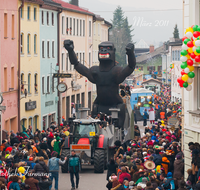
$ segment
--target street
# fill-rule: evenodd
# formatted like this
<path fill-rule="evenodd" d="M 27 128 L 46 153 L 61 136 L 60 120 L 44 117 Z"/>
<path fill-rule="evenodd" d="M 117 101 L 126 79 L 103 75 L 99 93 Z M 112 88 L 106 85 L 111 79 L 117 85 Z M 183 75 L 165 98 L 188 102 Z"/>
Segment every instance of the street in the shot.
<path fill-rule="evenodd" d="M 104 190 L 108 189 L 106 187 L 107 182 L 106 178 L 107 170 L 105 170 L 103 174 L 100 174 L 94 173 L 94 170 L 92 166 L 91 167 L 83 168 L 82 172 L 80 173 L 80 177 L 79 190 Z M 62 190 L 70 190 L 71 188 L 70 177 L 69 173 L 61 173 L 60 171 L 59 182 L 59 189 Z M 137 122 L 138 127 L 139 126 L 141 134 L 142 137 L 144 132 L 143 122 L 144 121 L 141 121 Z M 149 121 L 147 122 L 148 126 L 150 124 Z M 54 185 L 53 186 L 54 188 Z"/>

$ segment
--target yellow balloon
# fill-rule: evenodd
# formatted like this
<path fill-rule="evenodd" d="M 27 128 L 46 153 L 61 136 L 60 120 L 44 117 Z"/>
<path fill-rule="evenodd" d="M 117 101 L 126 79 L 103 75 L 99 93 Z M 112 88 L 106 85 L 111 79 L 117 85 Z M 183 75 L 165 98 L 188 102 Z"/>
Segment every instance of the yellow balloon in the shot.
<path fill-rule="evenodd" d="M 186 55 L 187 59 L 190 59 L 190 55 L 188 54 Z"/>
<path fill-rule="evenodd" d="M 174 67 L 174 62 L 172 65 L 172 70 Z"/>
<path fill-rule="evenodd" d="M 193 29 L 190 27 L 189 26 L 186 30 L 185 34 L 188 32 L 192 32 L 193 34 Z"/>
<path fill-rule="evenodd" d="M 188 48 L 188 52 L 191 53 L 193 53 L 193 48 Z"/>
<path fill-rule="evenodd" d="M 165 126 L 165 124 L 161 124 L 161 126 Z"/>
<path fill-rule="evenodd" d="M 191 85 L 193 83 L 188 83 L 188 85 Z"/>
<path fill-rule="evenodd" d="M 200 55 L 200 53 L 197 53 L 195 49 L 194 54 L 196 55 Z"/>
<path fill-rule="evenodd" d="M 69 131 L 65 131 L 64 133 L 67 137 L 69 135 Z"/>
<path fill-rule="evenodd" d="M 188 66 L 188 67 L 190 71 L 194 71 L 194 66 Z"/>
<path fill-rule="evenodd" d="M 164 124 L 164 122 L 165 121 L 161 120 L 161 123 Z"/>
<path fill-rule="evenodd" d="M 182 79 L 183 81 L 187 81 L 188 79 L 189 78 L 187 74 L 184 74 L 182 77 Z"/>
<path fill-rule="evenodd" d="M 195 41 L 197 40 L 194 40 L 193 43 L 194 47 L 195 45 Z"/>

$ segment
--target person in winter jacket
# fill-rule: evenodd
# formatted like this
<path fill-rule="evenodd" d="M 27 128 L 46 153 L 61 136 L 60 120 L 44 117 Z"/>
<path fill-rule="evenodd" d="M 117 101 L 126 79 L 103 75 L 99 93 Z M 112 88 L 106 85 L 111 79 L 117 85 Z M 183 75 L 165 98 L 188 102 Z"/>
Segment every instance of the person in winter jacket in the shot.
<path fill-rule="evenodd" d="M 39 161 L 37 161 L 36 165 L 34 167 L 34 172 L 37 173 L 48 173 L 49 172 L 49 168 L 47 166 L 44 161 L 44 157 L 39 157 Z M 39 179 L 41 177 L 38 176 L 37 178 Z"/>
<path fill-rule="evenodd" d="M 41 181 L 40 181 L 38 185 L 40 190 L 49 190 L 49 188 L 52 184 L 52 182 L 50 178 L 48 177 L 50 176 L 43 176 Z"/>
<path fill-rule="evenodd" d="M 169 173 L 168 172 L 169 164 L 170 162 L 166 156 L 166 154 L 164 154 L 162 158 L 162 163 L 161 164 L 164 169 L 165 174 Z"/>
<path fill-rule="evenodd" d="M 30 189 L 33 190 L 37 190 L 37 184 L 40 182 L 38 180 L 34 178 L 29 176 L 30 175 L 26 175 L 25 184 L 29 185 Z"/>
<path fill-rule="evenodd" d="M 154 160 L 153 158 L 153 162 L 154 162 L 156 166 L 159 165 L 161 165 L 162 162 L 162 158 L 160 154 L 158 153 L 161 151 L 157 150 L 156 150 L 154 155 L 153 153 Z"/>
<path fill-rule="evenodd" d="M 184 176 L 184 162 L 182 160 L 180 155 L 177 155 L 176 159 L 174 163 L 174 171 L 173 178 L 176 178 L 178 180 L 182 179 Z"/>
<path fill-rule="evenodd" d="M 119 166 L 115 163 L 114 159 L 111 158 L 109 163 L 107 165 L 107 180 L 109 180 L 109 178 L 113 173 L 116 174 L 116 170 L 118 167 Z"/>
<path fill-rule="evenodd" d="M 58 154 L 59 155 L 60 155 L 61 143 L 60 138 L 58 135 L 56 138 L 56 142 L 55 140 L 53 150 L 57 152 Z"/>
<path fill-rule="evenodd" d="M 122 172 L 119 177 L 119 181 L 122 185 L 125 177 L 126 179 L 127 177 L 128 181 L 131 181 L 131 177 L 129 173 L 126 172 L 126 168 L 124 167 L 122 167 L 121 170 Z"/>
<path fill-rule="evenodd" d="M 18 181 L 19 177 L 17 176 L 13 176 L 12 180 L 14 181 L 10 184 L 9 189 L 9 190 L 13 190 L 11 189 L 16 190 L 20 190 L 20 185 L 19 187 Z"/>
<path fill-rule="evenodd" d="M 170 172 L 168 172 L 167 177 L 167 179 L 162 186 L 163 186 L 164 189 L 169 190 L 175 190 L 175 186 L 174 179 L 172 177 L 172 173 Z"/>
<path fill-rule="evenodd" d="M 178 190 L 186 190 L 188 189 L 184 187 L 186 187 L 186 183 L 182 180 L 179 182 L 179 186 Z"/>
<path fill-rule="evenodd" d="M 58 186 L 59 170 L 59 164 L 65 164 L 67 158 L 65 157 L 64 161 L 62 161 L 58 158 L 57 157 L 58 153 L 54 151 L 52 153 L 52 158 L 48 160 L 48 164 L 50 175 L 51 173 L 50 178 L 52 182 L 54 177 L 55 181 L 55 190 L 58 190 Z M 49 189 L 53 188 L 52 187 L 52 185 L 50 185 Z"/>
<path fill-rule="evenodd" d="M 194 190 L 199 190 L 200 188 L 200 176 L 199 178 L 195 186 L 194 185 Z"/>

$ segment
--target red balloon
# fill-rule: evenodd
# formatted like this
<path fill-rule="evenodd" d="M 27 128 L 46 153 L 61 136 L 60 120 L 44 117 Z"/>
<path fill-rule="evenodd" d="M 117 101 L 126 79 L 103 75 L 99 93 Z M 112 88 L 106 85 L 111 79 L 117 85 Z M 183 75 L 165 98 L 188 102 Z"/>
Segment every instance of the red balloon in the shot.
<path fill-rule="evenodd" d="M 191 66 L 193 65 L 193 60 L 189 59 L 188 58 L 187 63 L 190 67 Z"/>
<path fill-rule="evenodd" d="M 194 46 L 192 41 L 189 41 L 187 44 L 187 46 L 191 48 L 192 47 Z"/>
<path fill-rule="evenodd" d="M 184 68 L 181 72 L 181 76 L 182 75 L 186 74 L 184 70 Z"/>
<path fill-rule="evenodd" d="M 196 31 L 193 33 L 193 35 L 196 39 L 200 34 L 200 32 Z"/>
<path fill-rule="evenodd" d="M 185 36 L 182 38 L 182 42 L 183 41 L 188 38 Z"/>
<path fill-rule="evenodd" d="M 190 54 L 190 55 L 192 59 L 195 59 L 196 55 L 193 53 Z"/>
<path fill-rule="evenodd" d="M 177 82 L 180 83 L 181 83 L 182 79 L 182 77 L 178 77 L 180 78 L 177 78 Z"/>
<path fill-rule="evenodd" d="M 192 25 L 191 27 L 192 29 L 194 25 Z"/>
<path fill-rule="evenodd" d="M 195 61 L 198 62 L 200 62 L 200 56 L 199 55 L 195 57 Z"/>
<path fill-rule="evenodd" d="M 180 87 L 183 87 L 183 83 L 179 83 Z"/>

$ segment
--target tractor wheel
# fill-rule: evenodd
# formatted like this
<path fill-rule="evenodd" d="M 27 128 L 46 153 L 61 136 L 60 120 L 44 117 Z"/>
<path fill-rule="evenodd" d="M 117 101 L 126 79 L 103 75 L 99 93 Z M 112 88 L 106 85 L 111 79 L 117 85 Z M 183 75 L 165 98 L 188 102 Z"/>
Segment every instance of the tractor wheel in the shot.
<path fill-rule="evenodd" d="M 70 155 L 70 149 L 63 149 L 61 155 L 61 159 L 65 159 L 63 158 L 67 157 L 67 159 L 65 163 L 66 164 L 61 165 L 62 174 L 63 173 L 68 173 L 68 159 Z"/>
<path fill-rule="evenodd" d="M 103 173 L 104 171 L 105 157 L 105 151 L 100 149 L 96 149 L 98 150 L 95 150 L 94 159 L 94 172 L 97 173 Z"/>

